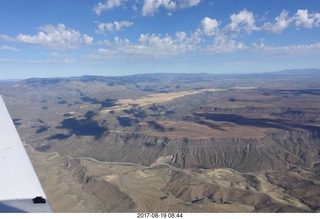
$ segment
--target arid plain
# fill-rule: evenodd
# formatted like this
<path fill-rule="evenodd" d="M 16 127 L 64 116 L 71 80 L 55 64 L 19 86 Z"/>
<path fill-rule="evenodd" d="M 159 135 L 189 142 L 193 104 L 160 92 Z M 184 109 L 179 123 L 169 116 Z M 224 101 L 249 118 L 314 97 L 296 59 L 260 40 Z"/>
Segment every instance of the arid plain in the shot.
<path fill-rule="evenodd" d="M 12 82 L 1 82 L 0 87 L 1 93 L 48 197 L 50 204 L 55 212 L 272 212 L 320 212 L 320 69 L 306 69 L 261 74 L 233 75 L 193 74 L 147 74 L 118 77 L 87 76 L 70 78 L 30 79 Z"/>

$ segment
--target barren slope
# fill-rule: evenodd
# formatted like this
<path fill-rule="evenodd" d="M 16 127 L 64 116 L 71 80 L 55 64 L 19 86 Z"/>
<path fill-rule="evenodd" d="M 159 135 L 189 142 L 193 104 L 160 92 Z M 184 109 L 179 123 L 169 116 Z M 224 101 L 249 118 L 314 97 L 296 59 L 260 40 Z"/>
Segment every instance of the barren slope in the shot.
<path fill-rule="evenodd" d="M 165 74 L 143 75 L 123 77 L 91 77 L 44 79 L 31 79 L 24 81 L 5 84 L 1 84 L 0 91 L 4 98 L 18 131 L 26 145 L 55 211 L 82 212 L 175 211 L 202 212 L 279 212 L 319 211 L 320 201 L 319 191 L 320 143 L 320 85 L 317 74 L 300 75 L 283 73 L 278 75 L 232 76 L 222 76 L 202 74 L 176 75 Z"/>

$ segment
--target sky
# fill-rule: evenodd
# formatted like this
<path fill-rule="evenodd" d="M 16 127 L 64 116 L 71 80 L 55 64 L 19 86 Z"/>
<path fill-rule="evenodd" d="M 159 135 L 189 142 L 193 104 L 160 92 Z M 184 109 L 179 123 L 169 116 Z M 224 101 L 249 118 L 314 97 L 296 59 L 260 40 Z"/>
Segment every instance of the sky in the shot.
<path fill-rule="evenodd" d="M 19 79 L 35 77 L 63 77 L 87 75 L 117 76 L 146 73 L 248 73 L 278 71 L 288 69 L 320 68 L 320 0 L 150 0 L 8 0 L 0 3 L 0 79 Z"/>

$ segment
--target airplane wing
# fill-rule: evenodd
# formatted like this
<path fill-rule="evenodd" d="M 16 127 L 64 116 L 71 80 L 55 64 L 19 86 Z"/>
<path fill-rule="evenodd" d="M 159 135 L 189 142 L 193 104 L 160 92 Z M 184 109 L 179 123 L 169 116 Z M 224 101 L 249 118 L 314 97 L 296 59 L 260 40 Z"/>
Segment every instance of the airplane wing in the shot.
<path fill-rule="evenodd" d="M 37 176 L 27 154 L 9 113 L 1 96 L 0 97 L 0 212 L 52 212 L 51 208 L 48 202 L 45 194 Z"/>

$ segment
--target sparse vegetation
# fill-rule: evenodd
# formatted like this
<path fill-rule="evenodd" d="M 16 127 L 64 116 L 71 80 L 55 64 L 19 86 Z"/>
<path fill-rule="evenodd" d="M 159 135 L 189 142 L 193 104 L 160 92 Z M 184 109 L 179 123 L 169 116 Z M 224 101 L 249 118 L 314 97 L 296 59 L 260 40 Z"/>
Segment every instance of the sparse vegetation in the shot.
<path fill-rule="evenodd" d="M 0 92 L 5 101 L 19 133 L 25 144 L 55 211 L 92 212 L 140 212 L 144 211 L 191 212 L 319 212 L 320 170 L 320 90 L 309 87 L 320 87 L 319 73 L 313 73 L 305 76 L 296 74 L 288 77 L 278 74 L 271 78 L 259 76 L 250 80 L 245 76 L 234 78 L 206 74 L 196 75 L 188 74 L 174 75 L 162 74 L 140 75 L 124 77 L 99 77 L 89 76 L 74 78 L 44 79 L 33 79 L 4 83 L 0 87 Z"/>

